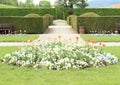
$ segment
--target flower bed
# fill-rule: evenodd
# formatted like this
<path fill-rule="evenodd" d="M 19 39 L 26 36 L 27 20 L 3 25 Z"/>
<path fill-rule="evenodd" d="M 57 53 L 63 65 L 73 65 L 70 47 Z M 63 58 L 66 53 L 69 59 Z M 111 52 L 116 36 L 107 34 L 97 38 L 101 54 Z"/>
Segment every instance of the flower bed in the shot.
<path fill-rule="evenodd" d="M 46 67 L 48 69 L 58 70 L 62 70 L 71 68 L 82 69 L 87 67 L 91 67 L 93 66 L 98 67 L 105 66 L 113 64 L 117 64 L 118 62 L 118 58 L 114 56 L 109 53 L 106 53 L 101 50 L 98 50 L 97 48 L 89 46 L 81 46 L 81 44 L 76 42 L 72 43 L 54 42 L 50 42 L 52 43 L 44 43 L 36 45 L 31 45 L 24 47 L 20 50 L 18 50 L 10 54 L 6 54 L 2 59 L 2 62 L 6 63 L 10 65 L 24 66 L 27 67 L 39 68 Z"/>

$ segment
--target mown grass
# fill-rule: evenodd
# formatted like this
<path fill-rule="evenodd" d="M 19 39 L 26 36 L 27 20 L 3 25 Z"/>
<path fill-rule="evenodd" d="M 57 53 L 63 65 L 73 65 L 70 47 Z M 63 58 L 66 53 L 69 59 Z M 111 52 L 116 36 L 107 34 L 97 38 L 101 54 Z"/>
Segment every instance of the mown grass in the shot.
<path fill-rule="evenodd" d="M 0 38 L 0 42 L 27 42 L 29 40 L 33 40 L 37 39 L 39 35 L 37 34 L 33 34 L 29 35 L 1 35 Z"/>
<path fill-rule="evenodd" d="M 94 68 L 89 68 L 81 70 L 69 69 L 71 70 L 58 71 L 42 69 L 36 69 L 21 67 L 11 66 L 4 64 L 0 63 L 0 85 L 119 85 L 120 83 L 119 78 L 120 80 L 120 63 L 116 65 L 112 65 L 110 66 L 98 68 L 92 67 Z M 120 60 L 120 53 L 119 51 L 120 47 L 98 47 L 103 49 L 107 52 L 111 52 L 113 54 L 118 56 Z M 19 47 L 0 47 L 0 54 L 1 56 L 5 55 L 5 54 L 13 51 L 14 50 L 19 49 Z"/>
<path fill-rule="evenodd" d="M 89 40 L 93 41 L 92 40 L 99 42 L 120 42 L 120 36 L 92 36 L 88 34 L 81 34 L 80 37 L 84 39 L 86 41 L 91 41 Z"/>

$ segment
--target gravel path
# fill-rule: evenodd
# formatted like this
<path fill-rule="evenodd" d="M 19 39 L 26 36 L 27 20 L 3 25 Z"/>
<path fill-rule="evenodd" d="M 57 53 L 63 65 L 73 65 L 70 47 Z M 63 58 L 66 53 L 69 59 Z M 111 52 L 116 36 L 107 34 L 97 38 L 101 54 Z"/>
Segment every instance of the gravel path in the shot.
<path fill-rule="evenodd" d="M 80 38 L 80 35 L 69 25 L 68 25 L 66 21 L 62 20 L 54 20 L 53 25 L 49 26 L 47 30 L 46 30 L 44 34 L 41 34 L 37 40 L 36 41 L 36 42 L 43 41 L 41 42 L 46 42 L 47 40 L 47 42 L 51 41 L 60 40 L 63 42 L 76 42 L 76 38 L 78 38 L 78 41 L 82 43 L 80 44 L 84 44 L 84 42 L 82 38 Z"/>

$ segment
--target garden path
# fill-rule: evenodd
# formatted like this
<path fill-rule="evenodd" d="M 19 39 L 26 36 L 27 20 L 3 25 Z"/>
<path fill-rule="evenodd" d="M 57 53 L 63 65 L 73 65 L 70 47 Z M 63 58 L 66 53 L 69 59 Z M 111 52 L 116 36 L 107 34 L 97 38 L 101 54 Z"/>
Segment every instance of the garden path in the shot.
<path fill-rule="evenodd" d="M 54 24 L 48 27 L 48 29 L 43 33 L 45 34 L 40 34 L 38 40 L 37 38 L 36 42 L 42 41 L 46 42 L 44 41 L 49 41 L 60 40 L 66 42 L 70 42 L 68 41 L 72 42 L 76 42 L 76 40 L 77 40 L 83 44 L 84 44 L 84 42 L 82 38 L 80 38 L 80 36 L 70 25 L 69 26 L 65 20 L 54 20 L 53 23 Z"/>

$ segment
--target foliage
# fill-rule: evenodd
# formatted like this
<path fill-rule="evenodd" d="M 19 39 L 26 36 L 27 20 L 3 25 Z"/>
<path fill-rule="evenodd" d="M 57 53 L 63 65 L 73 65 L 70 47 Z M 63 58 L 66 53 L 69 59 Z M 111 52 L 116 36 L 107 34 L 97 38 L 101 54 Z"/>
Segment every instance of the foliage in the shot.
<path fill-rule="evenodd" d="M 18 7 L 8 5 L 0 4 L 0 8 L 16 8 Z"/>
<path fill-rule="evenodd" d="M 77 25 L 77 16 L 75 15 L 71 15 L 67 17 L 67 21 L 69 25 L 70 24 L 75 31 L 78 32 Z"/>
<path fill-rule="evenodd" d="M 52 15 L 48 14 L 46 14 L 43 16 L 49 17 L 49 25 L 52 25 L 53 23 L 53 19 L 54 19 Z"/>
<path fill-rule="evenodd" d="M 40 15 L 31 13 L 32 14 L 28 14 L 24 16 L 26 17 L 40 17 Z"/>
<path fill-rule="evenodd" d="M 86 31 L 86 33 L 90 33 L 90 31 L 97 31 L 97 33 L 102 33 L 102 31 L 110 31 L 115 32 L 116 28 L 116 23 L 120 23 L 120 17 L 77 17 L 77 25 L 79 30 L 79 26 L 84 26 Z"/>
<path fill-rule="evenodd" d="M 73 14 L 73 8 L 76 7 L 80 8 L 84 8 L 89 5 L 86 3 L 86 0 L 57 0 L 56 3 L 57 6 L 62 6 L 64 8 L 64 12 L 67 10 L 66 14 L 67 12 L 69 15 Z"/>
<path fill-rule="evenodd" d="M 93 12 L 89 12 L 85 13 L 79 16 L 82 17 L 101 17 L 99 15 Z"/>
<path fill-rule="evenodd" d="M 46 0 L 41 0 L 39 3 L 39 7 L 46 8 L 50 8 L 51 6 L 51 5 L 50 1 Z"/>
<path fill-rule="evenodd" d="M 71 26 L 73 24 L 75 29 L 77 29 L 78 33 L 79 32 L 79 28 L 80 26 L 84 26 L 85 30 L 86 33 L 90 33 L 92 31 L 99 33 L 103 33 L 104 31 L 104 33 L 109 32 L 113 32 L 114 33 L 116 29 L 116 23 L 120 23 L 120 17 L 118 16 L 119 17 L 106 16 L 102 17 L 104 16 L 98 17 L 82 17 L 78 16 L 75 20 L 74 17 L 70 17 L 74 19 L 73 23 L 70 18 L 68 17 L 67 19 L 69 20 L 67 20 L 69 24 L 70 22 Z M 74 23 L 77 22 L 76 24 Z"/>
<path fill-rule="evenodd" d="M 14 6 L 18 6 L 18 1 L 16 0 L 0 0 L 0 4 L 2 4 Z"/>
<path fill-rule="evenodd" d="M 33 13 L 38 14 L 42 16 L 45 14 L 49 14 L 53 16 L 55 17 L 53 18 L 60 19 L 66 19 L 66 18 L 68 15 L 69 14 L 65 11 L 63 11 L 68 9 L 64 9 L 62 6 L 58 6 L 55 8 L 0 8 L 0 16 L 24 16 L 28 14 Z M 82 9 L 74 8 L 74 14 L 78 16 L 84 13 L 91 12 L 93 12 L 101 16 L 120 16 L 120 9 L 116 9 L 104 8 L 87 8 L 80 10 Z"/>
<path fill-rule="evenodd" d="M 33 0 L 26 0 L 25 5 L 25 7 L 31 8 L 34 7 Z"/>
<path fill-rule="evenodd" d="M 41 17 L 0 17 L 0 23 L 12 23 L 13 25 L 13 31 L 15 31 L 24 30 L 22 31 L 26 30 L 27 33 L 33 33 L 31 34 L 39 33 L 43 33 L 47 28 L 50 24 L 49 21 L 49 17 L 43 16 L 39 16 Z"/>
<path fill-rule="evenodd" d="M 74 9 L 74 14 L 78 16 L 84 13 L 91 12 L 93 12 L 101 16 L 120 16 L 120 9 L 110 8 L 86 8 L 81 10 L 77 8 Z"/>
<path fill-rule="evenodd" d="M 15 9 L 7 8 L 0 8 L 0 16 L 24 16 L 28 14 L 35 13 L 33 14 L 38 14 L 42 16 L 46 14 L 49 14 L 55 17 L 56 16 L 55 9 L 53 8 L 13 8 Z M 11 11 L 12 11 L 12 12 L 11 13 Z"/>
<path fill-rule="evenodd" d="M 106 53 L 102 51 L 92 47 L 88 46 L 81 46 L 81 43 L 65 43 L 58 41 L 57 42 L 45 43 L 40 44 L 36 45 L 27 46 L 10 54 L 6 54 L 2 59 L 1 61 L 10 65 L 24 66 L 27 67 L 40 68 L 45 67 L 49 69 L 58 70 L 62 70 L 72 68 L 80 69 L 93 66 L 98 67 L 105 66 L 113 64 L 117 64 L 118 62 L 118 61 L 117 57 L 113 56 L 109 53 Z"/>

